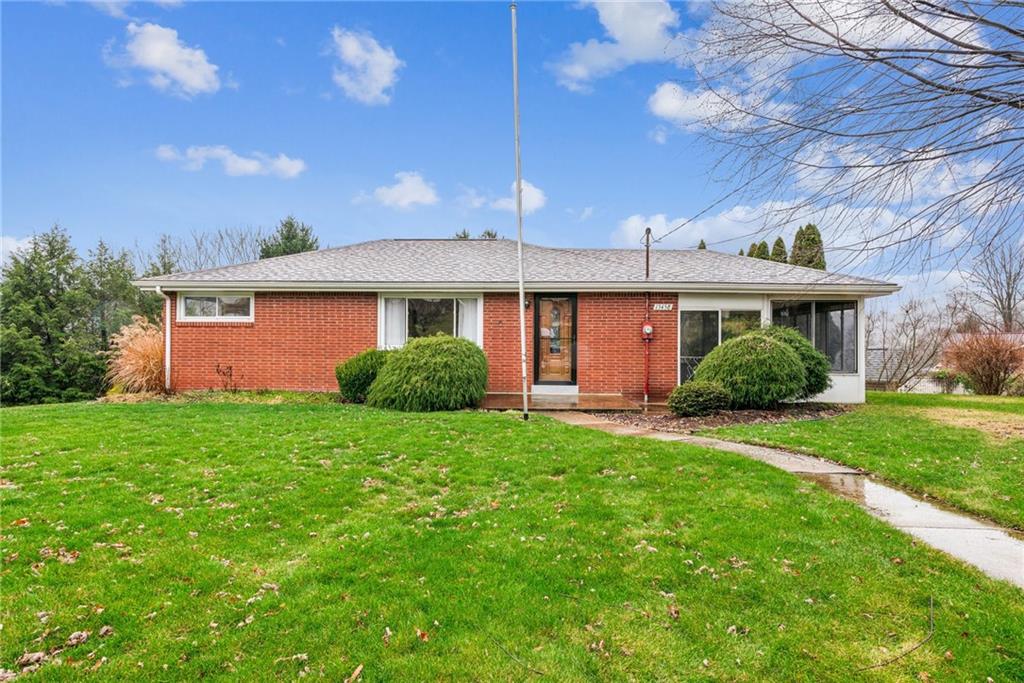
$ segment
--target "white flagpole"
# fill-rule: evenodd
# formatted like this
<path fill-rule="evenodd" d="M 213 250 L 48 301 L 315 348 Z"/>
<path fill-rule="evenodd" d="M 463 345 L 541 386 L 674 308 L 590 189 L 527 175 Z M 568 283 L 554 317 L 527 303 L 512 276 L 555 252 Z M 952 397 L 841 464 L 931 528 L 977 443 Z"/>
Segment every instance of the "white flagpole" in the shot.
<path fill-rule="evenodd" d="M 523 419 L 527 421 L 529 417 L 525 310 L 526 302 L 524 284 L 522 185 L 520 142 L 517 39 L 517 8 L 514 2 L 510 5 L 511 11 L 513 87 L 514 129 L 515 149 L 515 191 L 517 222 L 518 284 L 521 363 L 522 394 L 523 402 Z"/>

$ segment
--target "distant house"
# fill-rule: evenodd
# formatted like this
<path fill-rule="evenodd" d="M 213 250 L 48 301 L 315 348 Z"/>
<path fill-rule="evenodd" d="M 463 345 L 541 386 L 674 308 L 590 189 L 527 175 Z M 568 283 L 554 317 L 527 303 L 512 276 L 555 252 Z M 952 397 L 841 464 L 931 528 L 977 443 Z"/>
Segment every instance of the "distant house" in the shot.
<path fill-rule="evenodd" d="M 335 364 L 367 348 L 397 348 L 413 337 L 444 333 L 468 338 L 481 346 L 490 362 L 489 392 L 517 392 L 521 387 L 516 242 L 505 240 L 415 240 L 387 239 L 206 270 L 140 279 L 136 286 L 166 295 L 165 325 L 169 389 L 178 390 L 222 387 L 333 390 Z M 643 393 L 645 363 L 641 326 L 645 321 L 654 327 L 649 347 L 651 396 L 662 396 L 690 376 L 698 361 L 719 343 L 752 327 L 772 323 L 796 327 L 831 360 L 833 385 L 820 400 L 863 402 L 865 384 L 864 299 L 898 291 L 895 284 L 707 250 L 652 250 L 649 278 L 645 278 L 645 252 L 640 249 L 567 249 L 525 245 L 529 379 L 532 393 L 619 393 L 635 399 Z"/>
<path fill-rule="evenodd" d="M 866 351 L 865 363 L 866 367 L 866 388 L 870 390 L 897 391 L 909 393 L 932 394 L 943 393 L 944 389 L 941 382 L 934 378 L 933 374 L 944 368 L 941 360 L 914 376 L 899 386 L 894 386 L 888 379 L 886 370 L 887 364 L 886 360 L 889 350 L 884 347 L 869 347 Z M 1024 347 L 1024 333 L 997 333 L 1013 341 L 1019 346 Z M 962 386 L 955 386 L 953 393 L 963 394 L 967 392 Z M 951 335 L 949 343 L 953 342 L 961 335 Z"/>

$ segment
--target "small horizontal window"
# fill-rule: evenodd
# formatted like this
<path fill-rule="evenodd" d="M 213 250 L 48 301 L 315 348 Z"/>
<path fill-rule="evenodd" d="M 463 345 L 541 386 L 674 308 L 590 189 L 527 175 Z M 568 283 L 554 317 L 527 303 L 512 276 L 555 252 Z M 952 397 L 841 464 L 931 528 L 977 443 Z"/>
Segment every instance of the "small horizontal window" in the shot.
<path fill-rule="evenodd" d="M 190 320 L 211 321 L 251 321 L 253 317 L 253 296 L 249 294 L 182 294 L 179 307 L 179 319 L 186 321 Z"/>

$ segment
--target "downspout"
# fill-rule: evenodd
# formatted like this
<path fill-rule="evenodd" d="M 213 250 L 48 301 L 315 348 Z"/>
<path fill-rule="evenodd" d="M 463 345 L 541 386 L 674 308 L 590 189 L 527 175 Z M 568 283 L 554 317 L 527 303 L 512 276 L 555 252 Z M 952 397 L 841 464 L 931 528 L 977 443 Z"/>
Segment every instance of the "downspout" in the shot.
<path fill-rule="evenodd" d="M 164 372 L 165 376 L 164 387 L 168 393 L 171 389 L 171 298 L 162 290 L 161 286 L 157 285 L 154 290 L 163 297 L 165 303 L 164 308 L 164 318 L 163 323 L 165 334 L 164 363 Z"/>
<path fill-rule="evenodd" d="M 644 407 L 646 413 L 649 403 L 650 358 L 650 346 L 651 340 L 645 334 L 643 338 L 644 350 Z M 650 256 L 651 230 L 648 226 L 645 231 L 645 245 L 646 249 L 645 258 L 645 282 L 649 281 L 650 269 Z M 645 323 L 650 323 L 650 291 L 645 292 Z"/>

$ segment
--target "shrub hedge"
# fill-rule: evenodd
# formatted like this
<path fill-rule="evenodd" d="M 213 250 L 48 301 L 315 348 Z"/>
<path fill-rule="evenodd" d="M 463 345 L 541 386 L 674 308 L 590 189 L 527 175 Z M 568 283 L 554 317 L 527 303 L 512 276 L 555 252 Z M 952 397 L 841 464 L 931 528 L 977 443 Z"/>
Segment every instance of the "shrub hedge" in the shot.
<path fill-rule="evenodd" d="M 414 412 L 457 410 L 478 405 L 485 396 L 488 373 L 487 357 L 476 344 L 469 340 L 442 335 L 411 339 L 403 348 L 394 352 L 378 374 L 367 395 L 367 405 Z"/>
<path fill-rule="evenodd" d="M 830 363 L 826 356 L 819 351 L 799 332 L 792 328 L 781 326 L 771 326 L 752 331 L 751 334 L 761 334 L 783 342 L 797 353 L 805 371 L 805 380 L 803 388 L 794 398 L 801 400 L 810 398 L 823 392 L 831 386 L 830 371 Z"/>
<path fill-rule="evenodd" d="M 670 394 L 667 400 L 668 407 L 673 414 L 680 417 L 703 416 L 728 408 L 731 403 L 731 395 L 719 381 L 691 380 L 676 387 Z"/>
<path fill-rule="evenodd" d="M 697 366 L 693 379 L 704 381 L 717 381 L 730 393 L 732 408 L 770 408 L 783 401 L 794 399 L 803 391 L 806 383 L 806 375 L 800 356 L 787 344 L 767 335 L 751 333 L 731 339 L 714 348 Z"/>
<path fill-rule="evenodd" d="M 336 366 L 335 372 L 341 395 L 347 401 L 353 403 L 361 403 L 365 401 L 370 388 L 391 352 L 374 349 L 370 349 L 354 356 Z"/>

